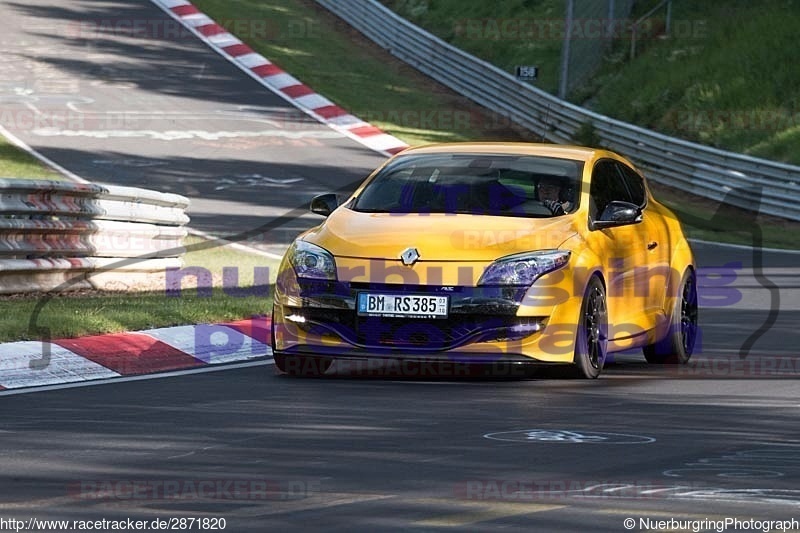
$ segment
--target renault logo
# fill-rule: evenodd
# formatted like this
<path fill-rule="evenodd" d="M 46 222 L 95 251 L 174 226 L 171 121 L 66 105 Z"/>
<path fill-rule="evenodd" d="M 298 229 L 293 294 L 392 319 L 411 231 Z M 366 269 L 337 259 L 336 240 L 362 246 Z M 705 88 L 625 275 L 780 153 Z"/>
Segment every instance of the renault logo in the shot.
<path fill-rule="evenodd" d="M 415 248 L 409 248 L 402 252 L 400 257 L 402 261 L 405 266 L 412 266 L 417 262 L 420 257 L 418 250 Z"/>

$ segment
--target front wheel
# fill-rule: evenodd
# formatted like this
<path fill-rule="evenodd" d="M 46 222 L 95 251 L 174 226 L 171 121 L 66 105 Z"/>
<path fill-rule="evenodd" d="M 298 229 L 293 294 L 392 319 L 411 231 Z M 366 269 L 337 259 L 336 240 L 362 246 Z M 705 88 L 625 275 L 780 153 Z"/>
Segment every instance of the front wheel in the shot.
<path fill-rule="evenodd" d="M 661 340 L 655 343 L 644 347 L 643 352 L 648 363 L 655 364 L 683 364 L 687 363 L 693 352 L 697 335 L 698 313 L 696 278 L 694 270 L 690 268 L 684 274 L 678 289 L 678 295 L 671 316 L 668 334 Z"/>
<path fill-rule="evenodd" d="M 578 377 L 594 379 L 600 375 L 606 358 L 608 323 L 605 288 L 597 276 L 593 276 L 588 283 L 581 306 L 581 310 L 576 337 L 574 359 Z"/>

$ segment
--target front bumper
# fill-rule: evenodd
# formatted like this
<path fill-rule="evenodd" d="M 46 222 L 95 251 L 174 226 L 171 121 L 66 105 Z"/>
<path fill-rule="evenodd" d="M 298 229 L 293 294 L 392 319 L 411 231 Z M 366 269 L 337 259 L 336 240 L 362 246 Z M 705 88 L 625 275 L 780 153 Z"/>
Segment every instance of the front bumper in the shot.
<path fill-rule="evenodd" d="M 515 363 L 530 363 L 533 359 L 543 362 L 570 362 L 571 354 L 551 354 L 537 358 L 539 339 L 547 327 L 549 316 L 519 316 L 519 309 L 528 289 L 516 287 L 454 287 L 300 280 L 294 280 L 293 290 L 276 293 L 273 326 L 276 352 L 291 355 L 311 355 L 320 357 L 354 359 L 412 359 L 422 361 L 444 361 L 464 363 L 489 363 L 500 361 Z M 423 319 L 396 317 L 360 316 L 356 310 L 357 295 L 363 291 L 399 294 L 447 295 L 450 300 L 448 317 L 443 319 Z"/>

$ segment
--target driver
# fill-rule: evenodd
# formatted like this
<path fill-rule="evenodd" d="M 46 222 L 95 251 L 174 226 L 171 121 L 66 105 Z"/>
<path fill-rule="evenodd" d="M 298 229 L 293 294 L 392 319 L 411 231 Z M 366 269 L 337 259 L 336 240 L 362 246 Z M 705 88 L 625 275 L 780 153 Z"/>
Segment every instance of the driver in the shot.
<path fill-rule="evenodd" d="M 554 215 L 562 215 L 568 212 L 572 209 L 572 203 L 569 201 L 563 201 L 562 183 L 560 179 L 549 177 L 544 177 L 539 181 L 537 189 L 538 198 L 545 206 L 549 208 Z"/>

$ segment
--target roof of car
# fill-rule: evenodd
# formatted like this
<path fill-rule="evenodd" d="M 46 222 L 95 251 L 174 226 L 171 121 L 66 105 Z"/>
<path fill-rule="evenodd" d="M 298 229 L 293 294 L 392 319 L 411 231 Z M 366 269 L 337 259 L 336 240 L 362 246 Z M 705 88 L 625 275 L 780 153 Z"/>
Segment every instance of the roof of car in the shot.
<path fill-rule="evenodd" d="M 538 143 L 508 142 L 467 142 L 463 143 L 447 143 L 426 145 L 405 150 L 402 154 L 439 153 L 483 153 L 506 154 L 529 155 L 560 158 L 587 161 L 593 158 L 601 150 L 587 147 Z"/>

